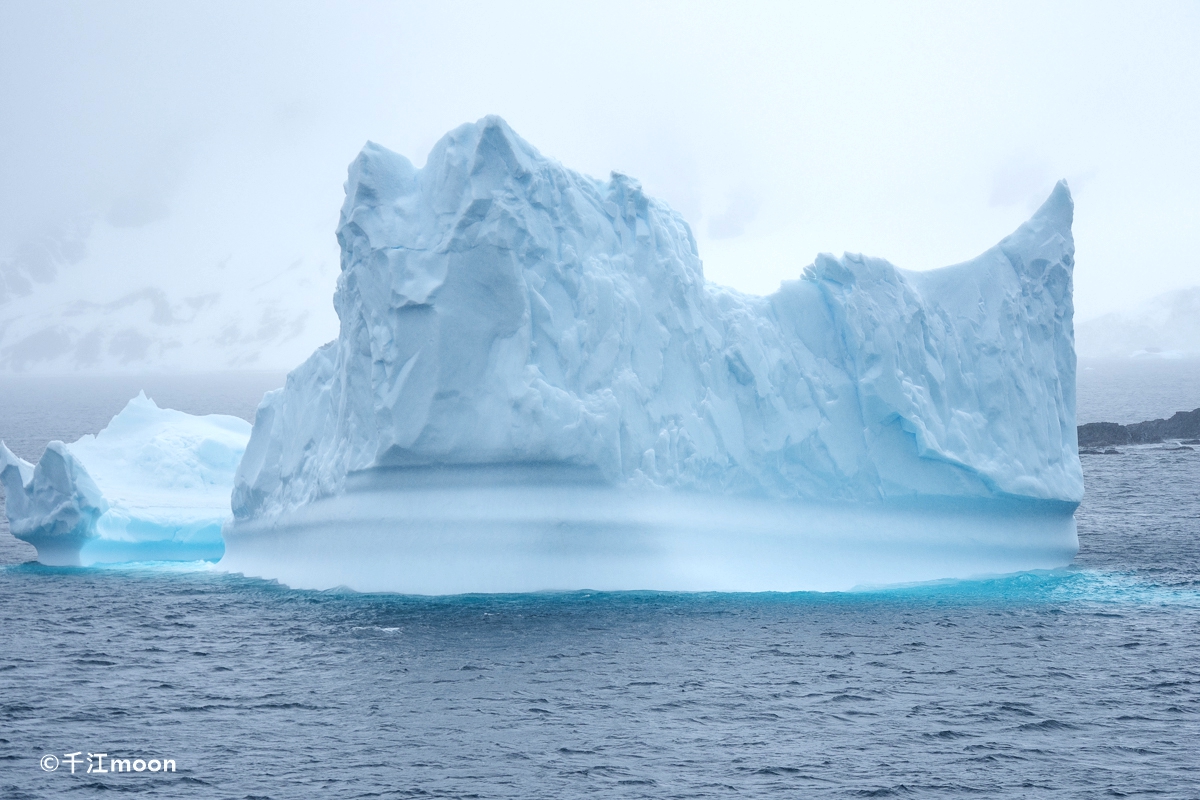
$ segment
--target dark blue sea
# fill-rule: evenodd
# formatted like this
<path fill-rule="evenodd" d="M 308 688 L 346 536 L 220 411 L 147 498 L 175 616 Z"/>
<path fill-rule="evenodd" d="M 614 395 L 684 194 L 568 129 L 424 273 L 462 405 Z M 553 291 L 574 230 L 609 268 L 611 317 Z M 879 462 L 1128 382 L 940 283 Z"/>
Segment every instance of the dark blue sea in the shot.
<path fill-rule="evenodd" d="M 1141 448 L 1113 456 L 1083 456 L 1088 495 L 1078 514 L 1081 551 L 1071 568 L 1058 572 L 851 593 L 747 594 L 590 593 L 432 598 L 303 591 L 199 568 L 50 569 L 31 562 L 33 550 L 0 530 L 0 798 L 119 797 L 207 798 L 942 797 L 1200 797 L 1200 451 Z M 279 383 L 280 375 L 145 379 L 8 379 L 0 383 L 0 435 L 22 456 L 35 460 L 48 440 L 95 432 L 143 385 L 160 404 L 199 412 L 251 413 L 262 391 Z M 1080 421 L 1116 416 L 1122 423 L 1200 406 L 1200 381 L 1166 367 L 1161 376 L 1080 374 Z M 160 769 L 98 773 L 118 758 Z"/>

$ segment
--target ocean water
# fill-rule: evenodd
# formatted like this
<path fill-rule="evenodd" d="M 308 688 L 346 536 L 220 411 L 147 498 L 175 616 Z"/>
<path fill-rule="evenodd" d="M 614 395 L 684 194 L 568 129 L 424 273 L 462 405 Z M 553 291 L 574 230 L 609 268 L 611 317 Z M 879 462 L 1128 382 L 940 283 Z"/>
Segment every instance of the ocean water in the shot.
<path fill-rule="evenodd" d="M 1078 365 L 1077 380 L 1077 420 L 1079 424 L 1105 421 L 1127 424 L 1153 419 L 1167 418 L 1177 411 L 1190 411 L 1200 406 L 1200 358 L 1172 359 L 1148 358 L 1144 359 L 1081 359 Z"/>
<path fill-rule="evenodd" d="M 153 568 L 51 569 L 29 562 L 33 550 L 0 531 L 0 798 L 120 796 L 233 798 L 598 797 L 1200 797 L 1200 452 L 1149 448 L 1083 458 L 1088 494 L 1078 513 L 1081 551 L 1071 568 L 1057 572 L 838 594 L 693 595 L 650 593 L 522 595 L 433 598 L 299 591 L 194 565 Z M 29 385 L 0 385 L 0 434 L 25 458 L 36 458 L 47 440 L 95 432 L 120 405 L 129 383 L 95 381 L 86 392 L 65 381 L 59 397 L 39 397 Z M 250 413 L 267 377 L 254 382 L 176 378 L 157 388 L 187 410 Z M 145 761 L 174 759 L 174 773 L 86 773 L 88 753 Z M 1081 379 L 1081 404 L 1138 410 L 1137 388 L 1092 388 L 1121 396 L 1088 398 Z M 61 760 L 52 773 L 39 766 L 46 754 Z"/>

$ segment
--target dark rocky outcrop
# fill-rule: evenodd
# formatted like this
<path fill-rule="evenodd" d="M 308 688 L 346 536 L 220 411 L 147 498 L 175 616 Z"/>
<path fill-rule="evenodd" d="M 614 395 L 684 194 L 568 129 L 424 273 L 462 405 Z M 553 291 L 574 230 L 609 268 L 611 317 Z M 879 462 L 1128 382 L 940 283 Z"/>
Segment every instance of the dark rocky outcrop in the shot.
<path fill-rule="evenodd" d="M 1095 448 L 1119 445 L 1152 444 L 1171 440 L 1200 438 L 1200 407 L 1190 412 L 1177 412 L 1170 418 L 1153 420 L 1127 425 L 1107 422 L 1091 423 L 1078 426 L 1078 443 L 1080 448 Z"/>

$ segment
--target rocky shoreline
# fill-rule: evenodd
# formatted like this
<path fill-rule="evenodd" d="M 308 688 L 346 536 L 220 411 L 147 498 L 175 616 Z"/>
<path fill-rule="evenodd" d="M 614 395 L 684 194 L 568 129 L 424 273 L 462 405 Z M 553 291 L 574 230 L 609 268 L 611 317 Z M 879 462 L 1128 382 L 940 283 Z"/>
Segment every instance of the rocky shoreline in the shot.
<path fill-rule="evenodd" d="M 1182 446 L 1200 444 L 1200 407 L 1190 412 L 1178 412 L 1168 419 L 1159 419 L 1126 425 L 1108 422 L 1090 423 L 1078 426 L 1078 444 L 1081 452 L 1123 445 L 1154 444 L 1177 440 Z"/>

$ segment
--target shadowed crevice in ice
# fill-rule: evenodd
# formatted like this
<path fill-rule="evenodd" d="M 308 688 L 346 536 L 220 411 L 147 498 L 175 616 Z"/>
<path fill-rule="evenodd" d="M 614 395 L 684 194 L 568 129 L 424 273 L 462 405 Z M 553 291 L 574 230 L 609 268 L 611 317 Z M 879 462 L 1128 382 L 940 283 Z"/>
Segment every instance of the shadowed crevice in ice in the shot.
<path fill-rule="evenodd" d="M 560 486 L 606 486 L 604 474 L 596 468 L 553 462 L 515 462 L 511 463 L 469 464 L 435 464 L 424 466 L 383 466 L 352 472 L 347 476 L 345 489 L 347 493 L 378 491 L 393 491 L 424 488 L 493 487 L 532 485 L 549 487 Z"/>

